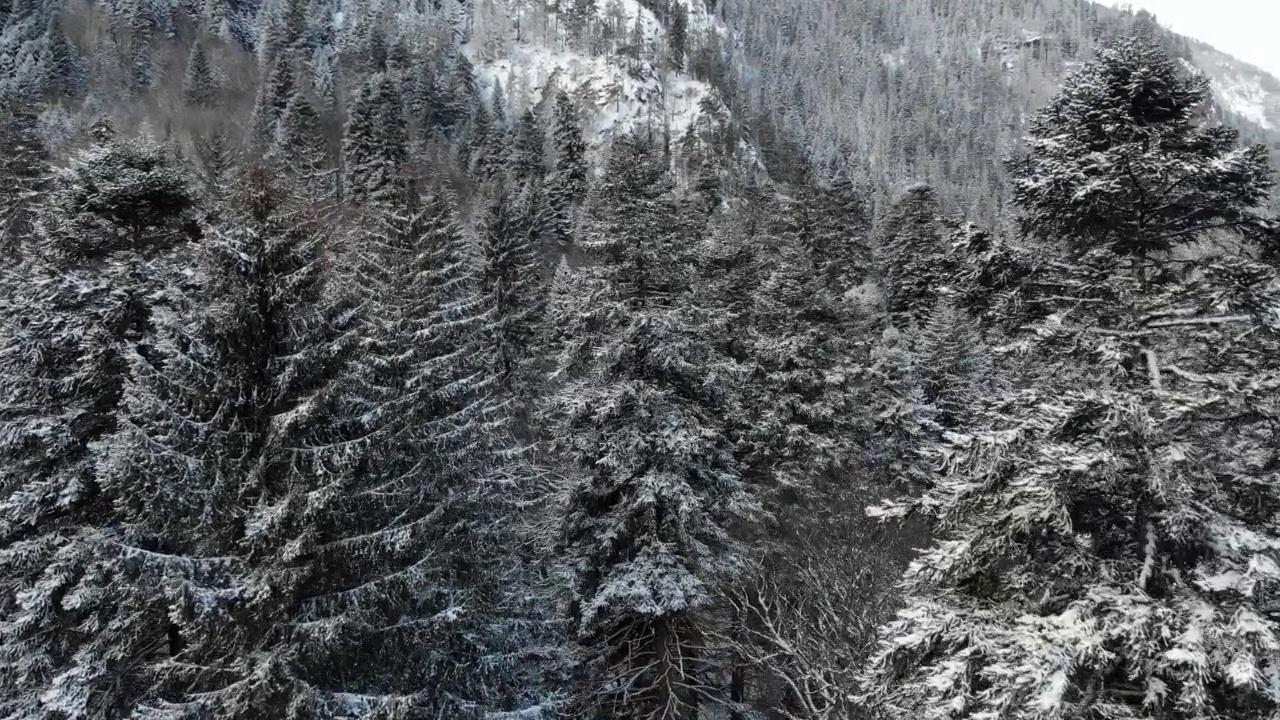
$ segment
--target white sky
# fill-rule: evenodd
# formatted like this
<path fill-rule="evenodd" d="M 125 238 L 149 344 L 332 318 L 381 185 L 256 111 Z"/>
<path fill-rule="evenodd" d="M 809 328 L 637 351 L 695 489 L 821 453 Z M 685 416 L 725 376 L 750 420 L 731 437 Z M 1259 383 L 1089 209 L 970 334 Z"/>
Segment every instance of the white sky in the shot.
<path fill-rule="evenodd" d="M 1142 8 L 1155 15 L 1161 24 L 1177 32 L 1206 42 L 1218 49 L 1264 69 L 1280 78 L 1280 0 L 1103 0 L 1116 7 L 1131 4 L 1136 9 Z"/>

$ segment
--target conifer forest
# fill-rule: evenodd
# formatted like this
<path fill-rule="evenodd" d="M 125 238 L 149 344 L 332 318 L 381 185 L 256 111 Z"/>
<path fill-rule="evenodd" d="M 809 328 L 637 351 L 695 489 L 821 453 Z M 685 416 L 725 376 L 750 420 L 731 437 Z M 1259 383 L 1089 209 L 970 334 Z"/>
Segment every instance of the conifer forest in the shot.
<path fill-rule="evenodd" d="M 1232 65 L 1205 71 L 1206 46 L 1168 31 L 1150 14 L 1069 0 L 0 0 L 0 720 L 1280 720 L 1280 217 L 1273 182 L 1280 127 L 1230 89 Z"/>

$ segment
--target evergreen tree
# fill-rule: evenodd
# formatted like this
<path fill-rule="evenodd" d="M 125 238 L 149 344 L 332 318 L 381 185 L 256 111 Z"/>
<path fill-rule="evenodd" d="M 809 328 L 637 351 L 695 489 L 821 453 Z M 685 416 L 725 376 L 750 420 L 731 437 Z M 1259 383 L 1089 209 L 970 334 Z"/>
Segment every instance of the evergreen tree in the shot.
<path fill-rule="evenodd" d="M 935 193 L 928 185 L 913 185 L 896 201 L 884 223 L 877 253 L 882 276 L 887 308 L 891 319 L 902 326 L 924 323 L 929 317 L 937 298 L 938 289 L 946 284 L 956 269 L 956 262 L 946 246 L 946 232 Z"/>
<path fill-rule="evenodd" d="M 25 264 L 7 269 L 12 294 L 3 298 L 0 357 L 5 382 L 0 390 L 0 658 L 0 714 L 16 717 L 97 717 L 123 715 L 125 699 L 138 692 L 141 677 L 132 661 L 148 649 L 114 623 L 118 614 L 109 596 L 113 581 L 107 561 L 117 553 L 116 517 L 97 471 L 95 445 L 117 428 L 129 354 L 149 351 L 153 308 L 167 303 L 162 293 L 175 262 L 166 251 L 181 236 L 180 220 L 192 201 L 183 177 L 162 150 L 138 141 L 111 141 L 83 152 L 53 178 L 52 190 L 38 216 L 34 245 L 45 250 Z"/>
<path fill-rule="evenodd" d="M 484 345 L 494 330 L 493 309 L 485 300 L 447 196 L 437 191 L 420 200 L 412 183 L 406 196 L 380 210 L 378 224 L 361 244 L 358 281 L 369 299 L 371 322 L 366 327 L 366 358 L 350 386 L 350 403 L 374 433 L 367 466 L 369 499 L 419 539 L 404 546 L 403 559 L 422 558 L 414 570 L 416 610 L 434 621 L 415 635 L 406 634 L 402 654 L 416 659 L 403 676 L 409 687 L 426 685 L 419 704 L 433 713 L 467 718 L 487 710 L 516 710 L 532 700 L 539 662 L 522 654 L 539 630 L 515 619 L 511 599 L 528 591 L 521 578 L 509 575 L 503 553 L 509 551 L 513 539 L 507 505 L 498 497 L 516 490 L 523 462 L 511 445 L 506 411 L 491 399 L 497 383 Z M 398 504 L 385 505 L 388 493 Z"/>
<path fill-rule="evenodd" d="M 106 130 L 106 141 L 81 152 L 69 168 L 54 177 L 44 211 L 40 218 L 42 236 L 46 239 L 42 251 L 51 255 L 73 258 L 103 257 L 121 251 L 139 252 L 148 247 L 162 247 L 184 239 L 184 230 L 177 222 L 195 203 L 183 172 L 175 166 L 170 149 L 145 140 L 116 139 Z"/>
<path fill-rule="evenodd" d="M 394 80 L 388 75 L 376 74 L 369 77 L 352 103 L 343 140 L 344 187 L 349 198 L 359 203 L 377 202 L 393 196 L 400 185 L 400 176 L 406 161 L 408 139 L 403 120 L 398 89 Z"/>
<path fill-rule="evenodd" d="M 327 201 L 335 195 L 336 170 L 331 166 L 329 145 L 326 139 L 326 128 L 319 112 L 311 100 L 299 92 L 290 100 L 280 124 L 277 141 L 272 153 L 294 178 L 306 200 L 312 203 Z"/>
<path fill-rule="evenodd" d="M 941 288 L 942 296 L 935 305 L 927 323 L 921 330 L 916 348 L 921 360 L 925 400 L 937 411 L 937 421 L 945 428 L 963 428 L 972 420 L 975 411 L 984 399 L 994 393 L 994 369 L 990 350 L 985 346 L 977 323 L 956 306 L 952 291 L 948 288 Z"/>
<path fill-rule="evenodd" d="M 683 70 L 685 65 L 685 55 L 687 48 L 688 24 L 688 12 L 683 2 L 673 2 L 668 39 L 668 43 L 672 66 L 678 70 Z"/>
<path fill-rule="evenodd" d="M 838 297 L 862 282 L 870 267 L 870 248 L 866 238 L 867 222 L 865 204 L 843 170 L 838 170 L 827 185 L 810 192 L 809 202 L 813 204 L 811 233 L 809 237 L 809 248 L 815 263 L 824 277 L 830 291 Z"/>
<path fill-rule="evenodd" d="M 446 137 L 461 137 L 469 127 L 477 111 L 481 107 L 480 94 L 475 75 L 474 68 L 469 59 L 462 52 L 455 52 L 441 107 L 440 125 Z"/>
<path fill-rule="evenodd" d="M 45 147 L 38 135 L 35 115 L 30 109 L 18 106 L 0 115 L 0 253 L 12 260 L 23 250 L 22 245 L 30 239 L 35 204 L 47 182 L 50 170 Z"/>
<path fill-rule="evenodd" d="M 803 492 L 824 474 L 846 467 L 853 457 L 860 416 L 854 391 L 859 370 L 855 364 L 855 350 L 846 336 L 847 322 L 805 251 L 784 241 L 764 255 L 766 277 L 753 294 L 749 356 L 755 365 L 755 376 L 749 380 L 740 417 L 746 424 L 740 431 L 739 456 L 756 484 L 792 493 Z"/>
<path fill-rule="evenodd" d="M 571 574 L 570 617 L 582 654 L 578 702 L 588 715 L 635 718 L 695 718 L 704 696 L 715 693 L 705 639 L 716 586 L 735 572 L 739 552 L 726 527 L 750 509 L 729 444 L 720 428 L 716 410 L 726 394 L 716 366 L 721 362 L 699 335 L 699 319 L 685 301 L 691 289 L 690 256 L 693 244 L 677 222 L 670 178 L 650 144 L 632 134 L 616 140 L 603 179 L 592 200 L 586 246 L 598 262 L 596 292 L 573 312 L 577 337 L 563 348 L 558 371 L 567 377 L 550 404 L 556 438 L 551 443 L 578 471 L 564 510 L 563 557 Z"/>
<path fill-rule="evenodd" d="M 218 89 L 211 62 L 202 42 L 197 40 L 193 45 L 187 64 L 183 85 L 183 96 L 187 103 L 197 107 L 206 108 L 212 104 L 217 95 Z"/>
<path fill-rule="evenodd" d="M 196 158 L 199 166 L 197 172 L 203 188 L 203 194 L 211 205 L 216 205 L 230 197 L 230 185 L 235 167 L 237 153 L 225 131 L 221 129 L 217 129 L 194 141 Z"/>
<path fill-rule="evenodd" d="M 534 357 L 535 331 L 541 320 L 543 301 L 540 278 L 540 265 L 532 243 L 536 233 L 535 218 L 520 218 L 511 206 L 515 204 L 505 183 L 494 190 L 482 222 L 481 239 L 484 264 L 483 277 L 484 289 L 493 313 L 493 355 L 499 381 L 507 392 L 520 400 L 528 400 L 532 379 L 529 374 L 530 364 Z"/>
<path fill-rule="evenodd" d="M 103 443 L 102 480 L 120 514 L 123 545 L 111 593 L 120 637 L 106 632 L 95 639 L 93 650 L 108 658 L 150 638 L 163 642 L 168 652 L 143 658 L 152 688 L 133 710 L 141 718 L 205 712 L 231 719 L 281 715 L 288 710 L 319 718 L 332 713 L 345 694 L 371 694 L 351 670 L 369 648 L 360 631 L 395 624 L 375 616 L 386 556 L 377 554 L 386 541 L 347 534 L 360 501 L 354 479 L 359 447 L 345 432 L 339 393 L 356 345 L 356 311 L 339 296 L 326 292 L 328 250 L 314 216 L 284 214 L 263 170 L 254 170 L 232 217 L 205 242 L 201 301 L 161 328 L 153 353 L 132 355 L 132 380 L 124 391 L 124 419 L 118 432 Z M 337 511 L 338 497 L 353 513 Z"/>
<path fill-rule="evenodd" d="M 1267 150 L 1260 146 L 1237 147 L 1238 132 L 1225 126 L 1199 125 L 1194 110 L 1209 99 L 1208 78 L 1186 78 L 1177 63 L 1153 43 L 1131 38 L 1101 52 L 1100 62 L 1088 64 L 1068 79 L 1061 94 L 1032 122 L 1029 153 L 1013 162 L 1013 200 L 1028 211 L 1022 216 L 1022 230 L 1038 238 L 1069 240 L 1082 253 L 1102 247 L 1136 258 L 1163 252 L 1211 229 L 1225 229 L 1256 237 L 1263 229 L 1259 215 L 1251 210 L 1267 195 L 1271 170 Z"/>
<path fill-rule="evenodd" d="M 521 116 L 514 133 L 514 140 L 509 155 L 509 165 L 513 179 L 520 185 L 534 180 L 541 181 L 544 175 L 544 150 L 545 134 L 538 114 L 532 109 L 528 109 Z"/>
<path fill-rule="evenodd" d="M 571 98 L 563 92 L 556 95 L 554 110 L 553 142 L 555 154 L 554 170 L 566 204 L 573 204 L 581 201 L 586 192 L 588 166 L 586 158 L 586 146 L 579 114 Z"/>
<path fill-rule="evenodd" d="M 1274 359 L 1280 330 L 1265 308 L 1276 306 L 1277 269 L 1257 261 L 1258 204 L 1269 186 L 1260 148 L 1228 148 L 1228 132 L 1188 122 L 1204 88 L 1146 42 L 1129 39 L 1087 64 L 1037 118 L 1028 157 L 1014 164 L 1024 224 L 1045 240 L 1033 315 L 1017 345 L 1038 362 L 1025 389 L 996 397 L 979 408 L 974 430 L 951 434 L 927 455 L 939 469 L 923 499 L 880 508 L 895 515 L 917 508 L 939 518 L 947 535 L 913 563 L 906 577 L 906 607 L 889 626 L 868 671 L 869 697 L 891 717 L 955 718 L 1209 717 L 1238 720 L 1275 714 L 1280 703 L 1271 681 L 1280 658 L 1272 600 L 1280 575 L 1270 557 L 1279 540 L 1274 449 L 1267 444 L 1280 366 Z M 1240 241 L 1208 250 L 1188 273 L 1176 254 L 1227 224 Z M 1104 160 L 1128 157 L 1135 177 L 1176 182 L 1135 205 L 1133 178 Z M 1166 203 L 1181 210 L 1172 218 L 1151 210 Z M 1053 202 L 1037 188 L 1056 188 Z"/>
<path fill-rule="evenodd" d="M 253 131 L 257 142 L 265 149 L 274 141 L 281 120 L 284 116 L 291 98 L 299 92 L 295 67 L 295 57 L 289 53 L 284 53 L 275 59 L 266 82 L 260 85 L 253 113 Z"/>

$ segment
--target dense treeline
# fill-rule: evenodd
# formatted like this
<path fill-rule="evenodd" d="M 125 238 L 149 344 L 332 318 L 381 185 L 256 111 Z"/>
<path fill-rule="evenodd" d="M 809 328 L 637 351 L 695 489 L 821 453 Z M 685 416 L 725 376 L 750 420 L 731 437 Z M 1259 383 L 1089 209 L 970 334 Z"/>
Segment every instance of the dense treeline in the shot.
<path fill-rule="evenodd" d="M 880 208 L 886 177 L 830 160 L 809 130 L 780 119 L 745 127 L 727 111 L 775 80 L 735 88 L 733 56 L 706 22 L 724 6 L 652 0 L 628 22 L 624 6 L 565 1 L 506 14 L 499 3 L 157 2 L 1 4 L 0 252 L 0 718 L 504 718 L 813 720 L 849 717 L 1257 719 L 1279 708 L 1280 629 L 1275 622 L 1280 320 L 1277 227 L 1265 210 L 1273 180 L 1267 153 L 1203 116 L 1208 87 L 1177 64 L 1163 34 L 1113 38 L 1031 119 L 1025 150 L 982 183 L 1001 183 L 1017 211 L 955 217 L 949 188 L 913 184 Z M 591 102 L 551 78 L 530 98 L 482 81 L 473 59 L 502 51 L 516 36 L 555 42 L 673 82 L 697 76 L 715 89 L 682 138 L 660 119 L 590 138 Z M 807 143 L 811 161 L 792 174 L 770 155 Z"/>

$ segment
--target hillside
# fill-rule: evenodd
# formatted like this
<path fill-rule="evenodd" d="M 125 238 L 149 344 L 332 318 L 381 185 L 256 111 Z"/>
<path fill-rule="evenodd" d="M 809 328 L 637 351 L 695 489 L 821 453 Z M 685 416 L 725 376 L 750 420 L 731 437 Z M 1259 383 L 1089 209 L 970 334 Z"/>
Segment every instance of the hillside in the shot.
<path fill-rule="evenodd" d="M 1060 0 L 0 0 L 0 719 L 39 720 L 1250 720 L 1280 715 L 1280 226 L 1268 148 L 1247 141 L 1276 136 L 1276 79 L 1137 16 Z"/>

